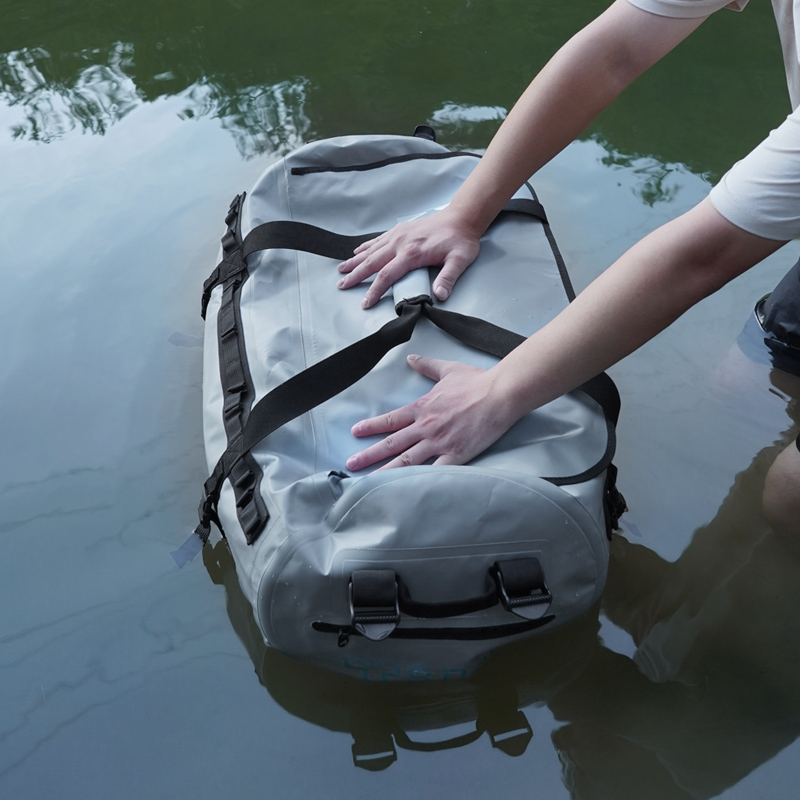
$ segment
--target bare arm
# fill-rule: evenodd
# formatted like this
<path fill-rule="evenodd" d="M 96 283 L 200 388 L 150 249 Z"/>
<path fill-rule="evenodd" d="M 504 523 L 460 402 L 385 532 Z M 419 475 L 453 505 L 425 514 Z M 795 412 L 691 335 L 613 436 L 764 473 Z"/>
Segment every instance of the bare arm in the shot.
<path fill-rule="evenodd" d="M 357 470 L 392 456 L 389 467 L 423 463 L 432 457 L 440 464 L 463 464 L 482 452 L 526 413 L 556 398 L 620 360 L 673 322 L 685 310 L 780 247 L 785 243 L 755 236 L 729 223 L 705 200 L 689 212 L 652 233 L 628 251 L 574 300 L 566 310 L 488 371 L 450 362 L 422 358 L 411 362 L 412 367 L 438 382 L 428 394 L 400 410 L 356 424 L 354 435 L 388 434 L 386 438 L 349 459 L 348 468 Z"/>
<path fill-rule="evenodd" d="M 654 15 L 629 4 L 626 0 L 618 0 L 604 13 L 565 44 L 535 78 L 509 114 L 470 178 L 464 183 L 446 209 L 433 216 L 400 225 L 358 249 L 355 256 L 339 266 L 344 275 L 339 286 L 347 289 L 376 274 L 362 305 L 373 306 L 391 284 L 412 268 L 443 265 L 433 289 L 438 299 L 445 299 L 462 272 L 477 255 L 480 237 L 509 198 L 532 175 L 577 136 L 630 83 L 698 27 L 704 18 L 676 19 Z"/>

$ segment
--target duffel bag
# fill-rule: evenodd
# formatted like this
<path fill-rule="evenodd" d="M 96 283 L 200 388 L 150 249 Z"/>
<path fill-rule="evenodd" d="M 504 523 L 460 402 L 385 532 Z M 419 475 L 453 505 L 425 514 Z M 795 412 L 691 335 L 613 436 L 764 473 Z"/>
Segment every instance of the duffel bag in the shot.
<path fill-rule="evenodd" d="M 488 368 L 558 313 L 574 295 L 542 206 L 529 184 L 521 188 L 484 235 L 480 254 L 444 304 L 432 299 L 430 269 L 413 270 L 368 311 L 359 307 L 363 292 L 339 290 L 337 265 L 360 243 L 404 220 L 427 214 L 446 205 L 478 161 L 476 154 L 446 150 L 426 128 L 414 136 L 348 136 L 307 144 L 268 167 L 248 191 L 234 198 L 227 215 L 220 260 L 204 287 L 204 438 L 210 476 L 204 487 L 197 538 L 205 543 L 213 521 L 224 534 L 236 564 L 238 579 L 267 643 L 289 656 L 354 676 L 451 678 L 471 675 L 491 649 L 584 615 L 598 599 L 607 577 L 608 539 L 623 505 L 612 464 L 620 396 L 605 374 L 524 417 L 488 450 L 464 466 L 421 466 L 348 474 L 344 462 L 366 443 L 351 436 L 352 424 L 411 402 L 429 390 L 430 382 L 407 367 L 406 356 L 412 352 Z"/>

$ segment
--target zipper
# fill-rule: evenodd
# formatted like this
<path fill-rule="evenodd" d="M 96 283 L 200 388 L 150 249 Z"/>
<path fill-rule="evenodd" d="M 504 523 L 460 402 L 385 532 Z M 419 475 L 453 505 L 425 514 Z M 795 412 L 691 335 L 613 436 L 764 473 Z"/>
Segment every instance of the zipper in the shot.
<path fill-rule="evenodd" d="M 430 153 L 413 153 L 392 157 L 369 163 L 337 166 L 331 165 L 307 166 L 291 167 L 291 175 L 298 176 L 330 172 L 335 173 L 342 172 L 367 171 L 395 164 L 416 160 L 438 160 L 462 157 L 480 158 L 479 154 L 463 151 L 456 152 Z"/>
<path fill-rule="evenodd" d="M 539 619 L 499 625 L 476 627 L 410 628 L 398 627 L 385 638 L 413 640 L 485 640 L 512 636 L 530 631 L 546 625 L 554 619 L 555 615 L 548 615 Z M 338 647 L 346 647 L 351 636 L 363 636 L 353 626 L 328 623 L 316 620 L 311 626 L 315 631 L 330 634 L 338 634 Z"/>

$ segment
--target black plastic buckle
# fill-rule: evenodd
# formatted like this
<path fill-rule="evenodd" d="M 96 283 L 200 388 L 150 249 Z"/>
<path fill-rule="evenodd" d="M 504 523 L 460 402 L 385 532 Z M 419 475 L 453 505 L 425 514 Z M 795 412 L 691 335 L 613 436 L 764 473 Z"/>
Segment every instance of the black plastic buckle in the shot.
<path fill-rule="evenodd" d="M 552 601 L 552 596 L 547 587 L 539 561 L 535 557 L 504 562 L 495 562 L 492 572 L 498 587 L 501 601 L 506 610 L 526 619 L 533 620 L 542 618 L 547 612 Z M 505 567 L 507 574 L 502 573 Z"/>
<path fill-rule="evenodd" d="M 199 524 L 194 531 L 205 545 L 208 541 L 210 534 L 210 523 L 214 523 L 221 531 L 221 526 L 212 500 L 204 485 L 202 497 L 198 510 Z"/>
<path fill-rule="evenodd" d="M 393 570 L 359 570 L 351 574 L 348 590 L 351 621 L 351 626 L 365 637 L 373 641 L 380 641 L 390 635 L 400 622 L 397 580 Z"/>

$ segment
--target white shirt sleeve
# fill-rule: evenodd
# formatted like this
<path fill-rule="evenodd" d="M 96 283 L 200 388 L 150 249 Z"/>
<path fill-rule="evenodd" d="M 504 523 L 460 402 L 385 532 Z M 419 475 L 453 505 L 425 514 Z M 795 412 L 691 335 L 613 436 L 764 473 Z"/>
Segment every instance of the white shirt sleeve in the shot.
<path fill-rule="evenodd" d="M 657 15 L 678 18 L 694 18 L 707 16 L 722 8 L 727 8 L 740 11 L 747 5 L 748 0 L 627 0 L 633 5 L 641 9 Z"/>
<path fill-rule="evenodd" d="M 709 197 L 716 210 L 732 223 L 749 232 L 772 240 L 787 241 L 800 236 L 800 109 L 798 109 L 742 160 L 735 164 L 711 191 Z"/>

